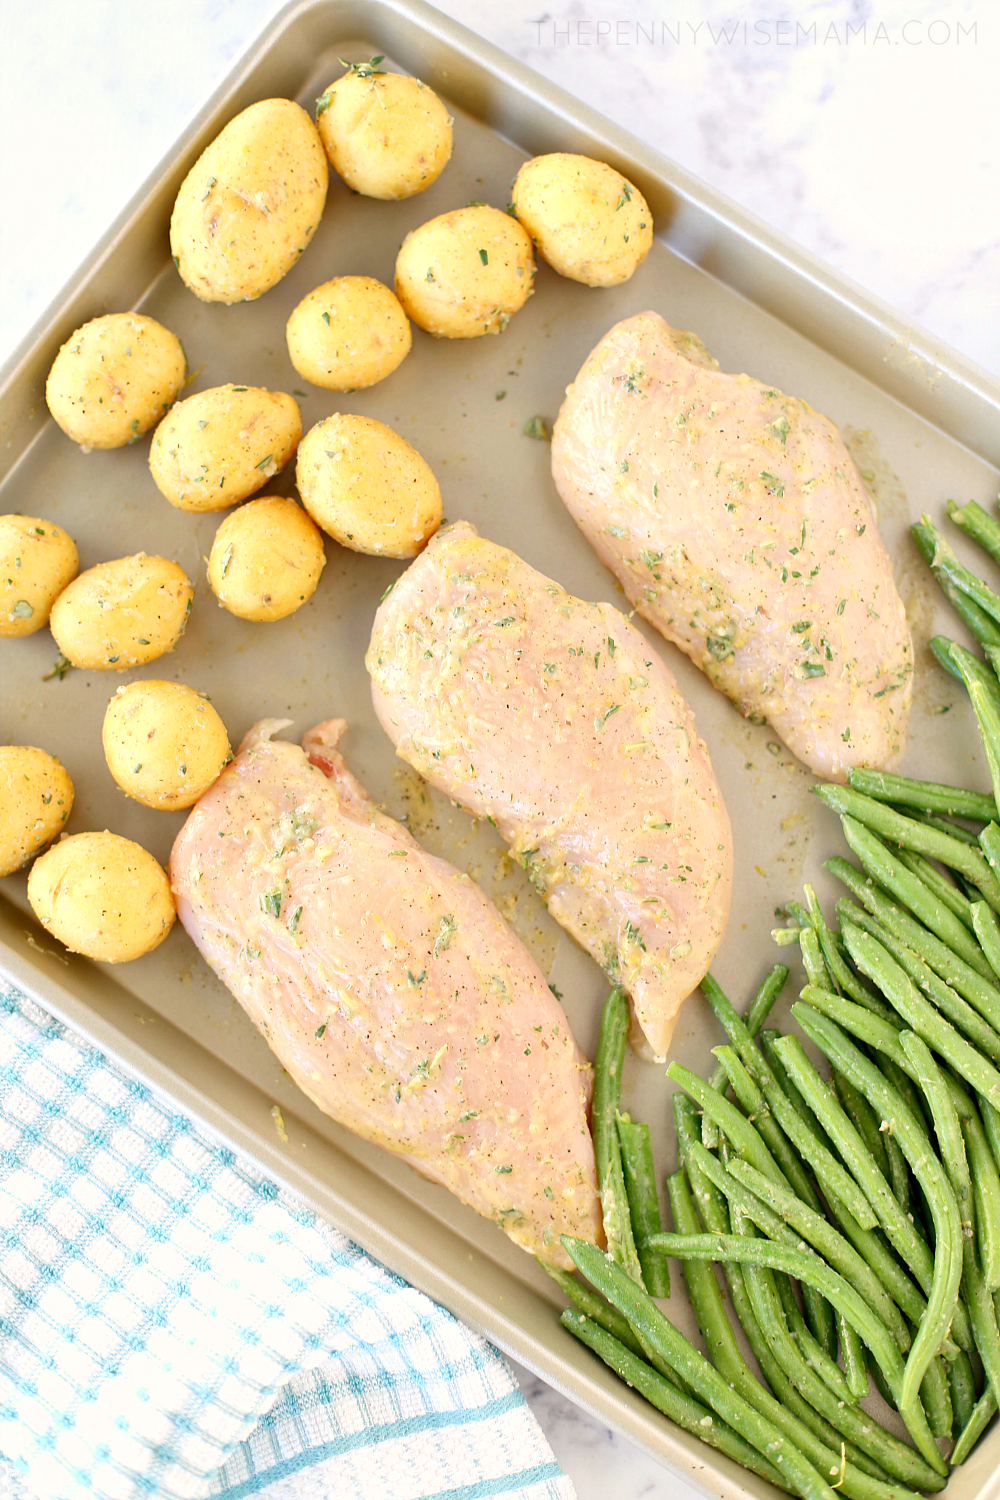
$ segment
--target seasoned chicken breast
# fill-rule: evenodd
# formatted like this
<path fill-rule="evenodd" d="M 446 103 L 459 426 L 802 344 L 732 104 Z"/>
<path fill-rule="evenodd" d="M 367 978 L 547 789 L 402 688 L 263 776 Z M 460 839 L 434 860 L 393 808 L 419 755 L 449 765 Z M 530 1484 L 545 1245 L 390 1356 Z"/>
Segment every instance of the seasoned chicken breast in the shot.
<path fill-rule="evenodd" d="M 442 529 L 393 587 L 378 610 L 367 658 L 377 715 L 403 759 L 474 814 L 488 817 L 511 846 L 555 917 L 628 992 L 647 1052 L 665 1057 L 680 1004 L 704 976 L 721 940 L 730 902 L 732 855 L 730 824 L 705 746 L 670 672 L 640 633 L 612 605 L 579 601 L 510 551 L 479 537 L 467 522 Z"/>
<path fill-rule="evenodd" d="M 834 424 L 807 405 L 745 375 L 724 374 L 695 335 L 678 331 L 649 311 L 617 323 L 593 351 L 568 391 L 553 432 L 552 471 L 560 496 L 604 563 L 614 572 L 637 608 L 749 716 L 766 718 L 794 753 L 820 776 L 844 781 L 848 766 L 892 767 L 902 755 L 912 690 L 912 646 L 905 612 L 861 477 Z"/>
<path fill-rule="evenodd" d="M 287 720 L 255 725 L 229 767 L 196 805 L 173 845 L 169 869 L 181 921 L 205 958 L 256 1024 L 293 1080 L 318 1107 L 352 1131 L 400 1155 L 426 1177 L 445 1186 L 548 1264 L 570 1267 L 558 1237 L 564 1232 L 603 1245 L 593 1150 L 587 1120 L 591 1073 L 541 972 L 492 904 L 468 877 L 422 849 L 403 827 L 377 809 L 335 749 L 344 721 L 321 724 L 306 736 L 303 748 L 271 737 Z"/>

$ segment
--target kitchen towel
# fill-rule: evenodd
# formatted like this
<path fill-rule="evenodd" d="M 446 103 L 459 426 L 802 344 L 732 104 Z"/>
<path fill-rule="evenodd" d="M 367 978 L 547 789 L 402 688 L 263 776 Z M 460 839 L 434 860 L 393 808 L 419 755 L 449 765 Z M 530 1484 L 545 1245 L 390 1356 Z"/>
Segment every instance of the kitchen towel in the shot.
<path fill-rule="evenodd" d="M 0 1494 L 76 1500 L 262 1496 L 277 1500 L 573 1500 L 574 1494 L 500 1355 L 491 1345 L 368 1256 L 20 992 L 0 985 L 0 1455 Z"/>

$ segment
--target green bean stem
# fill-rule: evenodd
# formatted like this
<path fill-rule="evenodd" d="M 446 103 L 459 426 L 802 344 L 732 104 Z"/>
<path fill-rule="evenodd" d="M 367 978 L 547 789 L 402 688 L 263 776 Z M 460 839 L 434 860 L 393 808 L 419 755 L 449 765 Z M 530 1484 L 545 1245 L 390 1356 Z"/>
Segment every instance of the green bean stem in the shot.
<path fill-rule="evenodd" d="M 559 1318 L 564 1327 L 597 1355 L 624 1381 L 680 1427 L 721 1452 L 742 1466 L 789 1492 L 794 1493 L 784 1476 L 755 1449 L 701 1403 L 686 1394 L 639 1357 L 628 1346 L 581 1313 L 567 1310 Z"/>
<path fill-rule="evenodd" d="M 759 1453 L 773 1463 L 804 1500 L 835 1500 L 835 1493 L 821 1475 L 781 1431 L 745 1401 L 698 1351 L 674 1328 L 647 1293 L 599 1249 L 565 1235 L 561 1240 L 572 1260 L 597 1289 L 627 1317 L 643 1347 L 651 1347 L 682 1373 L 695 1394 Z"/>
<path fill-rule="evenodd" d="M 609 994 L 604 1007 L 595 1062 L 591 1117 L 598 1187 L 609 1254 L 634 1279 L 641 1280 L 642 1273 L 634 1241 L 625 1184 L 616 1118 L 620 1099 L 621 1077 L 629 1025 L 628 1002 L 623 989 L 615 986 Z"/>

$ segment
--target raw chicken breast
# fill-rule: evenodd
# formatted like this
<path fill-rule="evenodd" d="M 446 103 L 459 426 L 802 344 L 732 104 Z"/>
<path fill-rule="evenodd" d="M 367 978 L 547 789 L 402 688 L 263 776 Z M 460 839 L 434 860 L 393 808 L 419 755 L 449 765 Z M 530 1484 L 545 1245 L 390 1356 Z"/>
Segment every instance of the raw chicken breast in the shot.
<path fill-rule="evenodd" d="M 724 374 L 695 335 L 676 331 L 651 311 L 617 323 L 592 352 L 567 393 L 552 435 L 552 469 L 558 493 L 604 563 L 614 572 L 637 608 L 749 716 L 766 718 L 795 754 L 819 775 L 844 781 L 848 766 L 892 767 L 901 757 L 912 690 L 912 646 L 905 613 L 860 475 L 834 424 L 805 404 L 744 375 Z"/>
<path fill-rule="evenodd" d="M 629 994 L 648 1052 L 665 1057 L 680 1004 L 704 976 L 721 940 L 730 902 L 732 855 L 730 824 L 705 746 L 671 674 L 638 630 L 609 604 L 579 601 L 508 550 L 479 537 L 468 522 L 440 530 L 379 607 L 367 658 L 377 715 L 403 759 L 474 814 L 489 817 L 523 864 L 553 915 Z"/>
<path fill-rule="evenodd" d="M 262 1032 L 289 1075 L 317 1106 L 348 1129 L 394 1152 L 503 1228 L 510 1238 L 552 1265 L 570 1267 L 558 1239 L 563 1232 L 603 1245 L 593 1150 L 587 1119 L 591 1073 L 540 970 L 489 900 L 467 876 L 422 849 L 402 826 L 378 810 L 335 749 L 344 721 L 321 724 L 304 738 L 304 749 L 270 737 L 288 721 L 268 720 L 251 729 L 233 762 L 194 808 L 173 846 L 169 869 L 181 920 L 201 952 Z"/>

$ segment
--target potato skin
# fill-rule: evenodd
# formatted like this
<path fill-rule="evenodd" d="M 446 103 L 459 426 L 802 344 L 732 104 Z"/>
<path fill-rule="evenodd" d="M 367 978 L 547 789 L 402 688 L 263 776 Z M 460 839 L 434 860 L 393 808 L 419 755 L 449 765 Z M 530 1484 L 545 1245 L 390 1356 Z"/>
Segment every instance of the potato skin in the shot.
<path fill-rule="evenodd" d="M 159 426 L 150 446 L 149 464 L 154 482 L 173 506 L 191 512 L 219 511 L 254 494 L 290 460 L 302 435 L 300 410 L 292 395 L 230 384 L 195 394 L 175 406 Z"/>
<path fill-rule="evenodd" d="M 51 842 L 63 828 L 73 804 L 74 790 L 70 777 L 58 759 L 38 747 L 3 745 L 0 749 L 0 876 L 6 876 L 19 869 Z"/>
<path fill-rule="evenodd" d="M 303 505 L 319 526 L 343 546 L 364 553 L 401 558 L 415 557 L 441 524 L 442 502 L 437 479 L 423 458 L 398 434 L 377 420 L 357 415 L 335 414 L 319 422 L 306 435 L 299 447 L 296 478 Z"/>
<path fill-rule="evenodd" d="M 499 333 L 532 292 L 536 268 L 529 234 L 512 216 L 488 206 L 471 206 L 436 217 L 407 234 L 399 251 L 395 269 L 395 292 L 407 315 L 424 330 L 438 337 L 467 338 Z"/>
<path fill-rule="evenodd" d="M 69 949 L 101 962 L 127 962 L 153 950 L 167 936 L 177 916 L 167 874 L 155 858 L 138 844 L 106 831 L 80 833 L 64 839 L 35 861 L 28 878 L 28 899 L 41 925 Z"/>
<path fill-rule="evenodd" d="M 78 554 L 74 541 L 60 528 L 41 518 L 13 514 L 0 516 L 0 637 L 19 637 L 33 633 L 47 624 L 53 601 L 78 572 Z"/>
<path fill-rule="evenodd" d="M 512 188 L 512 207 L 542 256 L 559 274 L 595 287 L 614 286 L 628 279 L 644 260 L 652 244 L 653 224 L 648 204 L 639 190 L 612 167 L 579 154 L 553 153 L 531 159 L 520 167 Z"/>
<path fill-rule="evenodd" d="M 142 680 L 120 687 L 110 701 L 103 721 L 102 738 L 107 765 L 119 787 L 130 797 L 148 807 L 163 810 L 190 808 L 215 780 L 232 756 L 225 726 L 206 696 L 181 683 L 152 680 Z"/>
<path fill-rule="evenodd" d="M 385 200 L 402 199 L 423 191 L 435 181 L 451 158 L 453 139 L 451 118 L 439 97 L 418 79 L 395 73 L 364 75 L 353 70 L 329 86 L 317 102 L 317 127 L 329 162 L 352 190 L 363 195 Z"/>
<path fill-rule="evenodd" d="M 257 622 L 277 621 L 294 612 L 314 594 L 326 560 L 321 536 L 310 517 L 290 498 L 264 495 L 249 502 L 224 520 L 215 536 L 208 563 L 208 581 L 220 604 L 240 618 Z"/>
<path fill-rule="evenodd" d="M 57 598 L 50 615 L 50 629 L 62 653 L 74 666 L 94 670 L 124 670 L 149 663 L 173 648 L 185 628 L 193 597 L 193 586 L 179 565 L 167 559 L 142 553 L 96 565 L 78 576 Z"/>
<path fill-rule="evenodd" d="M 409 322 L 395 294 L 381 282 L 367 276 L 342 276 L 322 284 L 307 295 L 291 313 L 286 330 L 289 357 L 299 376 L 324 389 L 343 391 L 366 388 L 391 375 L 410 351 L 412 340 Z"/>
<path fill-rule="evenodd" d="M 276 284 L 293 266 L 309 242 L 322 216 L 330 177 L 320 137 L 309 115 L 297 104 L 285 98 L 257 102 L 236 116 L 204 151 L 181 185 L 172 213 L 170 231 L 171 250 L 184 283 L 202 300 L 227 304 L 256 299 Z"/>
<path fill-rule="evenodd" d="M 57 353 L 46 382 L 46 403 L 60 429 L 86 450 L 115 448 L 134 442 L 164 416 L 182 388 L 186 377 L 186 359 L 179 338 L 153 319 L 134 313 L 115 313 L 93 319 L 76 330 Z"/>

